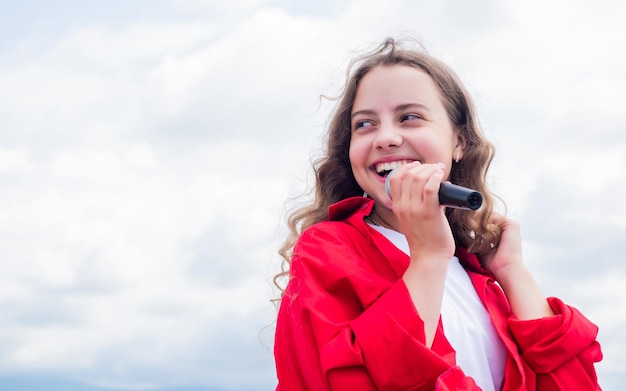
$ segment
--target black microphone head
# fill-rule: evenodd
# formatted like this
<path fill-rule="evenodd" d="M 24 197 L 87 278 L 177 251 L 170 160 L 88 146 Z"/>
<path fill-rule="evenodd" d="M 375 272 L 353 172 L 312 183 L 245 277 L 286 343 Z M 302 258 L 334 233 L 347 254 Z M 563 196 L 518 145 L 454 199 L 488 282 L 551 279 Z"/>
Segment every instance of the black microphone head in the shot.
<path fill-rule="evenodd" d="M 476 191 L 475 191 L 471 193 L 470 194 L 467 199 L 467 205 L 470 210 L 476 210 L 480 208 L 482 204 L 483 200 L 483 198 L 480 192 Z"/>
<path fill-rule="evenodd" d="M 440 184 L 439 199 L 440 205 L 448 207 L 471 210 L 476 210 L 480 208 L 482 204 L 483 198 L 480 192 L 457 185 L 448 182 L 444 182 Z"/>

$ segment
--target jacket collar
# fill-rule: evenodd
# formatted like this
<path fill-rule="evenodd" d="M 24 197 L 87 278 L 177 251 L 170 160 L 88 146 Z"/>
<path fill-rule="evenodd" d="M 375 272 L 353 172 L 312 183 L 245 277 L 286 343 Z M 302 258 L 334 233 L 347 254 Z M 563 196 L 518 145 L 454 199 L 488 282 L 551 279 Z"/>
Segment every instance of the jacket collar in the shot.
<path fill-rule="evenodd" d="M 328 219 L 331 221 L 344 221 L 357 228 L 365 232 L 369 231 L 363 229 L 367 227 L 363 219 L 371 213 L 375 203 L 373 199 L 362 197 L 350 197 L 331 205 L 328 210 Z M 481 266 L 476 254 L 468 252 L 467 248 L 459 247 L 455 250 L 455 254 L 459 259 L 464 268 L 467 270 L 493 278 L 492 274 Z"/>
<path fill-rule="evenodd" d="M 350 219 L 355 214 L 362 217 L 362 218 L 370 214 L 374 205 L 374 200 L 366 197 L 350 197 L 331 205 L 328 210 L 328 219 L 331 221 L 341 221 Z"/>

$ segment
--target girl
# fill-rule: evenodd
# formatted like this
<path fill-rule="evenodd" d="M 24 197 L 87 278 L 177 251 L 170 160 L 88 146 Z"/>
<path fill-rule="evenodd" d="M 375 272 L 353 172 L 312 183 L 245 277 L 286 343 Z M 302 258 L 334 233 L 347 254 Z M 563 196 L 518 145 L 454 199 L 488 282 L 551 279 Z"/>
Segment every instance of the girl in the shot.
<path fill-rule="evenodd" d="M 516 223 L 494 213 L 494 198 L 487 190 L 486 175 L 495 150 L 480 132 L 472 100 L 452 69 L 421 51 L 405 47 L 389 38 L 376 50 L 355 61 L 330 125 L 326 155 L 315 165 L 316 183 L 314 201 L 293 214 L 288 221 L 292 231 L 281 252 L 289 268 L 289 282 L 282 296 L 275 336 L 275 358 L 280 391 L 315 390 L 599 390 L 594 364 L 601 359 L 596 327 L 575 309 L 554 298 L 545 299 L 522 260 L 520 230 Z M 478 212 L 440 207 L 438 189 L 443 180 L 481 191 L 485 201 Z M 385 188 L 386 176 L 393 169 L 397 170 L 389 181 L 389 193 Z"/>

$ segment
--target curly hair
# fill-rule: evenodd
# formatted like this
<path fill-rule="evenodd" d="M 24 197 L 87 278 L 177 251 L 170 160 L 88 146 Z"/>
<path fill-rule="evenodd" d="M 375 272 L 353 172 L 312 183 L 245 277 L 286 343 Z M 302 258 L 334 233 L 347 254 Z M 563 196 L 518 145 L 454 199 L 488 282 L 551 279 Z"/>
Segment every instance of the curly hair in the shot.
<path fill-rule="evenodd" d="M 464 135 L 466 142 L 463 159 L 452 164 L 449 180 L 453 183 L 480 191 L 483 196 L 483 205 L 477 212 L 448 208 L 446 213 L 457 247 L 464 247 L 480 256 L 493 251 L 498 245 L 501 232 L 499 227 L 489 223 L 494 210 L 496 196 L 489 191 L 486 178 L 488 169 L 493 159 L 495 151 L 493 144 L 486 139 L 480 130 L 474 104 L 468 92 L 454 71 L 441 61 L 429 55 L 420 44 L 410 39 L 398 40 L 387 38 L 378 48 L 353 60 L 348 67 L 344 87 L 330 121 L 323 157 L 313 162 L 315 185 L 312 201 L 293 211 L 288 217 L 289 234 L 279 252 L 283 259 L 282 271 L 274 277 L 275 284 L 281 289 L 278 280 L 287 276 L 294 246 L 301 233 L 313 224 L 328 219 L 328 206 L 346 198 L 363 195 L 363 191 L 357 183 L 352 171 L 348 153 L 351 139 L 351 114 L 359 83 L 368 72 L 378 66 L 401 65 L 418 68 L 428 74 L 434 81 L 440 93 L 442 101 L 453 126 Z"/>

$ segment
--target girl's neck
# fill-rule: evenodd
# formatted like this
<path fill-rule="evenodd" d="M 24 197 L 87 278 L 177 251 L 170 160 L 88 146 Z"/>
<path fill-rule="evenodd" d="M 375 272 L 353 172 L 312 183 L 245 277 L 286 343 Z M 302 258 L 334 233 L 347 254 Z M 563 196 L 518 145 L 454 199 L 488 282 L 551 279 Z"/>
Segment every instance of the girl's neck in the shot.
<path fill-rule="evenodd" d="M 371 213 L 368 217 L 370 221 L 379 226 L 399 232 L 402 232 L 396 226 L 397 221 L 392 211 L 389 211 L 390 217 L 387 213 L 380 214 L 376 207 L 374 207 Z"/>

